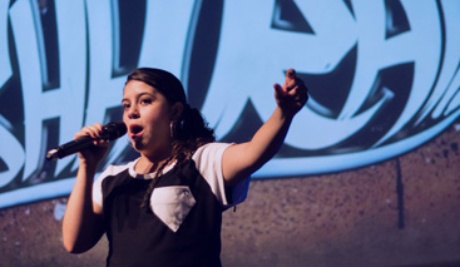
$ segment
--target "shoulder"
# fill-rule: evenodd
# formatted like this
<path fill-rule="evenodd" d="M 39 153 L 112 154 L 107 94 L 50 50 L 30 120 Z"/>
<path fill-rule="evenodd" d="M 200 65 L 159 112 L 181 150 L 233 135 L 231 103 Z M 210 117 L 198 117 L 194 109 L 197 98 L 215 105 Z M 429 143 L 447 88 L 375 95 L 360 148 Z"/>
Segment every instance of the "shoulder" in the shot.
<path fill-rule="evenodd" d="M 202 146 L 198 148 L 194 154 L 193 153 L 192 159 L 196 166 L 199 172 L 206 178 L 215 176 L 219 176 L 222 172 L 221 163 L 222 165 L 222 158 L 224 151 L 232 144 L 226 143 L 212 142 L 214 143 L 209 143 Z"/>
<path fill-rule="evenodd" d="M 124 171 L 128 170 L 131 164 L 131 161 L 130 163 L 121 165 L 110 165 L 102 172 L 100 176 L 102 177 L 109 176 L 114 176 Z"/>
<path fill-rule="evenodd" d="M 224 152 L 228 147 L 232 145 L 232 143 L 231 143 L 212 142 L 214 143 L 209 143 L 202 146 L 198 148 L 192 157 L 192 158 L 198 166 L 199 165 L 204 161 L 214 160 L 221 159 Z"/>
<path fill-rule="evenodd" d="M 92 197 L 94 202 L 102 206 L 102 201 L 104 188 L 108 189 L 107 188 L 107 182 L 112 185 L 108 187 L 113 187 L 117 183 L 121 183 L 124 178 L 122 174 L 130 171 L 131 167 L 135 161 L 124 164 L 120 165 L 109 165 L 98 177 L 93 184 L 93 188 Z M 127 178 L 130 175 L 126 175 Z"/>
<path fill-rule="evenodd" d="M 96 181 L 97 182 L 101 183 L 104 180 L 109 177 L 115 177 L 121 174 L 121 173 L 130 171 L 132 168 L 131 166 L 135 163 L 133 162 L 135 161 L 120 165 L 110 165 L 102 172 L 101 172 Z"/>
<path fill-rule="evenodd" d="M 224 143 L 214 142 L 201 146 L 194 154 L 192 158 L 198 171 L 205 180 L 206 180 L 212 191 L 219 201 L 225 208 L 231 205 L 235 205 L 243 201 L 246 197 L 249 179 L 236 186 L 230 187 L 225 186 L 225 183 L 222 170 L 222 161 L 223 155 L 226 149 L 233 145 L 233 143 Z"/>

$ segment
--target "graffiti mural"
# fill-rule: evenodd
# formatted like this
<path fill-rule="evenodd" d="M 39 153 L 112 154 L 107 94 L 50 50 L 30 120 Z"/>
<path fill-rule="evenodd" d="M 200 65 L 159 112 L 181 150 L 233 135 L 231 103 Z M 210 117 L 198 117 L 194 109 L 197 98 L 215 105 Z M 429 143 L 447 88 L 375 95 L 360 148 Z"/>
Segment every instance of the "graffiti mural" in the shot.
<path fill-rule="evenodd" d="M 278 155 L 255 174 L 255 178 L 299 176 L 336 172 L 378 163 L 415 149 L 438 135 L 458 118 L 460 113 L 460 33 L 460 2 L 455 0 L 439 1 L 349 1 L 278 0 L 274 1 L 121 1 L 73 1 L 18 0 L 0 2 L 0 208 L 37 200 L 69 194 L 78 164 L 73 156 L 52 163 L 45 160 L 46 150 L 73 139 L 73 134 L 83 126 L 97 121 L 103 123 L 120 119 L 120 102 L 124 80 L 133 68 L 144 66 L 163 68 L 175 73 L 184 82 L 191 104 L 200 109 L 221 141 L 239 141 L 247 139 L 259 125 L 268 118 L 275 105 L 271 84 L 283 81 L 285 69 L 294 67 L 310 88 L 310 100 L 297 117 Z M 113 144 L 105 165 L 125 161 L 133 157 L 126 138 L 121 138 Z"/>

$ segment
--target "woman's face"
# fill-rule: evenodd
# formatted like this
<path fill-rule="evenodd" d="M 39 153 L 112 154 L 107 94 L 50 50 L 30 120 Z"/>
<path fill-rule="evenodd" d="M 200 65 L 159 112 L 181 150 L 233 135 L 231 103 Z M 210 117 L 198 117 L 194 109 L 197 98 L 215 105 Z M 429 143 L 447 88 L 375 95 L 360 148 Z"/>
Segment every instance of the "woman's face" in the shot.
<path fill-rule="evenodd" d="M 132 144 L 133 148 L 142 154 L 149 156 L 154 156 L 161 157 L 168 156 L 164 153 L 170 153 L 170 123 L 173 118 L 174 110 L 165 97 L 153 87 L 143 82 L 135 80 L 131 80 L 125 85 L 122 102 L 123 110 L 123 121 L 126 125 L 128 130 L 127 132 Z"/>

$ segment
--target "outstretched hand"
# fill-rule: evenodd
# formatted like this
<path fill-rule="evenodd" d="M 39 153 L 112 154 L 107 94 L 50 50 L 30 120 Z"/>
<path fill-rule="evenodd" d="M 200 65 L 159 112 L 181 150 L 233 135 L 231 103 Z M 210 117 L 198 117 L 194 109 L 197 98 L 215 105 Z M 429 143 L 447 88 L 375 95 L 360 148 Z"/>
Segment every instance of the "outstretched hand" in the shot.
<path fill-rule="evenodd" d="M 308 90 L 303 81 L 296 77 L 296 73 L 294 69 L 288 69 L 286 72 L 286 76 L 284 84 L 282 86 L 278 84 L 274 84 L 275 93 L 275 97 L 277 104 L 285 114 L 293 116 L 305 105 L 308 99 Z"/>

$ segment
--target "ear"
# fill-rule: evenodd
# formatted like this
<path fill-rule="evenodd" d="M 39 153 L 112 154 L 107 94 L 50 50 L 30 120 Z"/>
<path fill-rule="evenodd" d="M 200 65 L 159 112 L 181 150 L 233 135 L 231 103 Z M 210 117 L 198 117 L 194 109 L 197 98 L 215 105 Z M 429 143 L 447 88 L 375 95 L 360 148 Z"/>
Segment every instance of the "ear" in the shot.
<path fill-rule="evenodd" d="M 173 120 L 178 120 L 183 111 L 184 107 L 183 103 L 177 102 L 173 104 L 172 108 L 171 119 Z"/>

